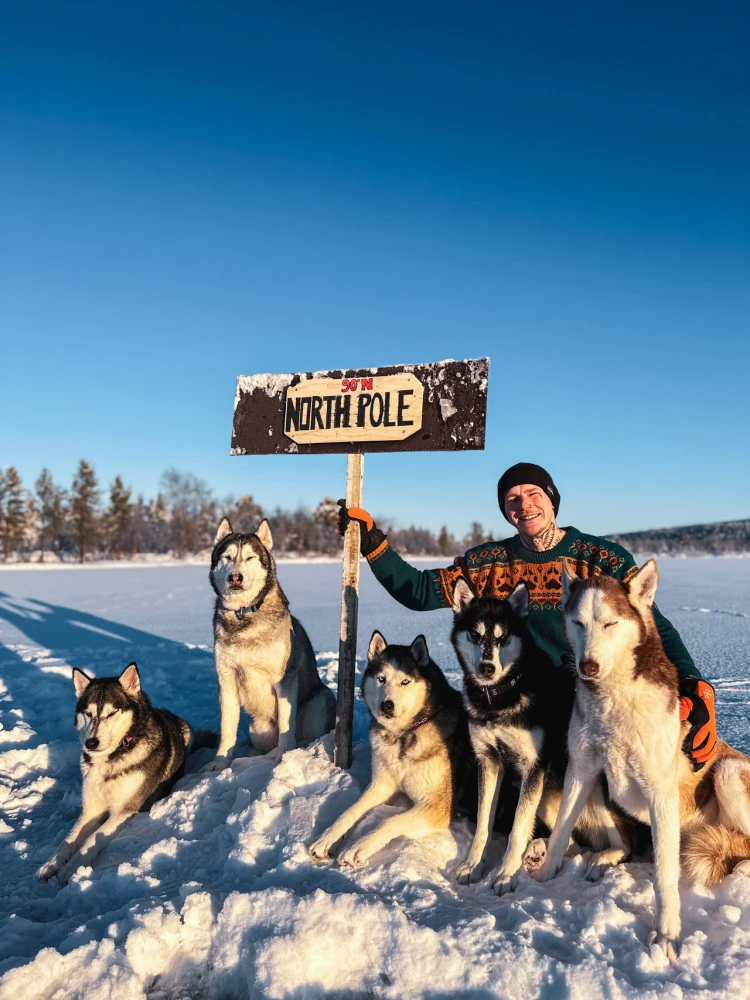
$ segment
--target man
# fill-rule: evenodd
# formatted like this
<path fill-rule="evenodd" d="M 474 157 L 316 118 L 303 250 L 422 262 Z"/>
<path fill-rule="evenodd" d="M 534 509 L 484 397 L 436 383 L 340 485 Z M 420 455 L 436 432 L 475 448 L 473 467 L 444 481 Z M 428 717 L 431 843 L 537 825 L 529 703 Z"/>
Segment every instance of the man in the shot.
<path fill-rule="evenodd" d="M 556 522 L 561 497 L 548 472 L 533 463 L 519 463 L 506 471 L 498 481 L 498 502 L 503 515 L 519 533 L 500 542 L 488 542 L 471 549 L 446 569 L 420 571 L 406 562 L 389 545 L 385 534 L 377 528 L 368 512 L 360 508 L 346 509 L 345 501 L 340 501 L 339 531 L 343 534 L 351 518 L 361 524 L 361 550 L 377 579 L 393 597 L 410 610 L 424 611 L 451 607 L 455 581 L 463 575 L 476 595 L 503 598 L 523 579 L 531 591 L 528 627 L 531 637 L 555 666 L 560 666 L 565 652 L 562 609 L 562 559 L 581 578 L 603 573 L 627 583 L 637 572 L 635 561 L 627 550 L 605 539 L 586 534 L 573 527 L 560 528 Z M 677 669 L 680 683 L 681 718 L 692 723 L 682 748 L 690 756 L 695 770 L 701 770 L 716 750 L 716 731 L 713 690 L 700 674 L 674 626 L 653 606 L 653 616 L 667 656 Z"/>

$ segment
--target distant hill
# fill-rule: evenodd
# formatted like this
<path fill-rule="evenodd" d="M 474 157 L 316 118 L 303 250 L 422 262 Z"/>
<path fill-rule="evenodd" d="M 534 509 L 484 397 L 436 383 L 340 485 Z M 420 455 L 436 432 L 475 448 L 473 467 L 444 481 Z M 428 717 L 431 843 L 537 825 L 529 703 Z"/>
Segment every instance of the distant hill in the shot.
<path fill-rule="evenodd" d="M 634 552 L 661 555 L 729 555 L 750 554 L 750 520 L 700 524 L 680 527 L 655 529 L 619 534 L 607 534 L 607 538 Z"/>

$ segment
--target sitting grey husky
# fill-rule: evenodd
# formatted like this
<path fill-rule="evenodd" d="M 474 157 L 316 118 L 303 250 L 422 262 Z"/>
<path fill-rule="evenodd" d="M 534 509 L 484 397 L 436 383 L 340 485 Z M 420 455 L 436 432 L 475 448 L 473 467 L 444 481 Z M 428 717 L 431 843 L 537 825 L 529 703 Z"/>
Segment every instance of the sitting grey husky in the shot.
<path fill-rule="evenodd" d="M 131 663 L 119 677 L 90 678 L 81 670 L 73 669 L 73 680 L 77 697 L 75 722 L 82 744 L 83 804 L 80 818 L 46 864 L 38 870 L 37 877 L 45 881 L 56 875 L 61 884 L 65 884 L 77 867 L 88 866 L 131 816 L 166 794 L 182 773 L 193 735 L 189 724 L 166 710 L 153 708 L 141 688 L 137 664 Z"/>
<path fill-rule="evenodd" d="M 223 518 L 217 532 L 209 577 L 217 597 L 214 610 L 215 664 L 218 677 L 222 732 L 216 757 L 203 770 L 221 770 L 229 764 L 236 744 L 241 706 L 251 718 L 250 735 L 254 750 L 277 761 L 286 750 L 311 742 L 334 728 L 336 703 L 334 694 L 320 679 L 312 646 L 302 624 L 289 613 L 288 601 L 277 580 L 272 550 L 273 541 L 268 522 L 264 519 L 254 534 L 234 533 L 228 520 Z"/>
<path fill-rule="evenodd" d="M 472 762 L 467 721 L 460 694 L 451 687 L 439 667 L 431 660 L 424 636 L 418 636 L 410 646 L 388 645 L 382 634 L 375 630 L 370 642 L 367 667 L 362 680 L 362 695 L 371 714 L 372 781 L 362 795 L 310 848 L 311 855 L 318 860 L 326 860 L 332 848 L 367 812 L 401 792 L 411 800 L 412 808 L 387 819 L 370 833 L 360 838 L 337 856 L 338 864 L 353 866 L 365 864 L 374 854 L 399 835 L 415 839 L 447 830 L 471 772 Z"/>

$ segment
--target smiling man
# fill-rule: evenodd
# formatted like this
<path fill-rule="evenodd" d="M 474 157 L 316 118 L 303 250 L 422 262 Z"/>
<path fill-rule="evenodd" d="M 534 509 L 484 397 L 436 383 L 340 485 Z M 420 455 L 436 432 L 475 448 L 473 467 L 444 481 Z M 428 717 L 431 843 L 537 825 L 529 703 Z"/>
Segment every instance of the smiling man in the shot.
<path fill-rule="evenodd" d="M 352 518 L 361 524 L 361 550 L 377 579 L 393 597 L 410 610 L 425 611 L 450 607 L 457 578 L 464 577 L 476 595 L 505 598 L 519 581 L 525 581 L 531 594 L 527 628 L 532 638 L 554 666 L 561 666 L 565 652 L 562 607 L 562 560 L 581 578 L 604 573 L 626 583 L 638 572 L 632 554 L 609 540 L 581 532 L 573 526 L 560 528 L 556 520 L 561 497 L 548 471 L 532 463 L 519 463 L 506 471 L 498 481 L 498 503 L 504 516 L 518 533 L 501 541 L 488 542 L 470 549 L 445 569 L 418 570 L 399 556 L 389 545 L 385 534 L 377 528 L 368 512 L 359 508 L 346 509 L 343 500 L 339 524 L 342 535 Z M 692 723 L 684 745 L 697 770 L 715 753 L 716 741 L 713 690 L 702 678 L 676 629 L 654 604 L 654 620 L 668 658 L 677 668 L 680 684 L 682 718 Z"/>

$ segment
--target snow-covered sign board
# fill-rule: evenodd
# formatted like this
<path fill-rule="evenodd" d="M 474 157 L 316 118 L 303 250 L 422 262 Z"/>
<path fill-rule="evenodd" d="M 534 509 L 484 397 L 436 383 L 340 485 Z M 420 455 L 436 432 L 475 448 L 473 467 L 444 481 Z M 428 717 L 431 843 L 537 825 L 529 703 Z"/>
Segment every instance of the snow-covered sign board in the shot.
<path fill-rule="evenodd" d="M 484 445 L 489 358 L 461 361 L 451 360 L 430 364 L 275 375 L 240 376 L 237 383 L 231 451 L 233 455 L 306 453 L 447 450 L 483 449 Z"/>

